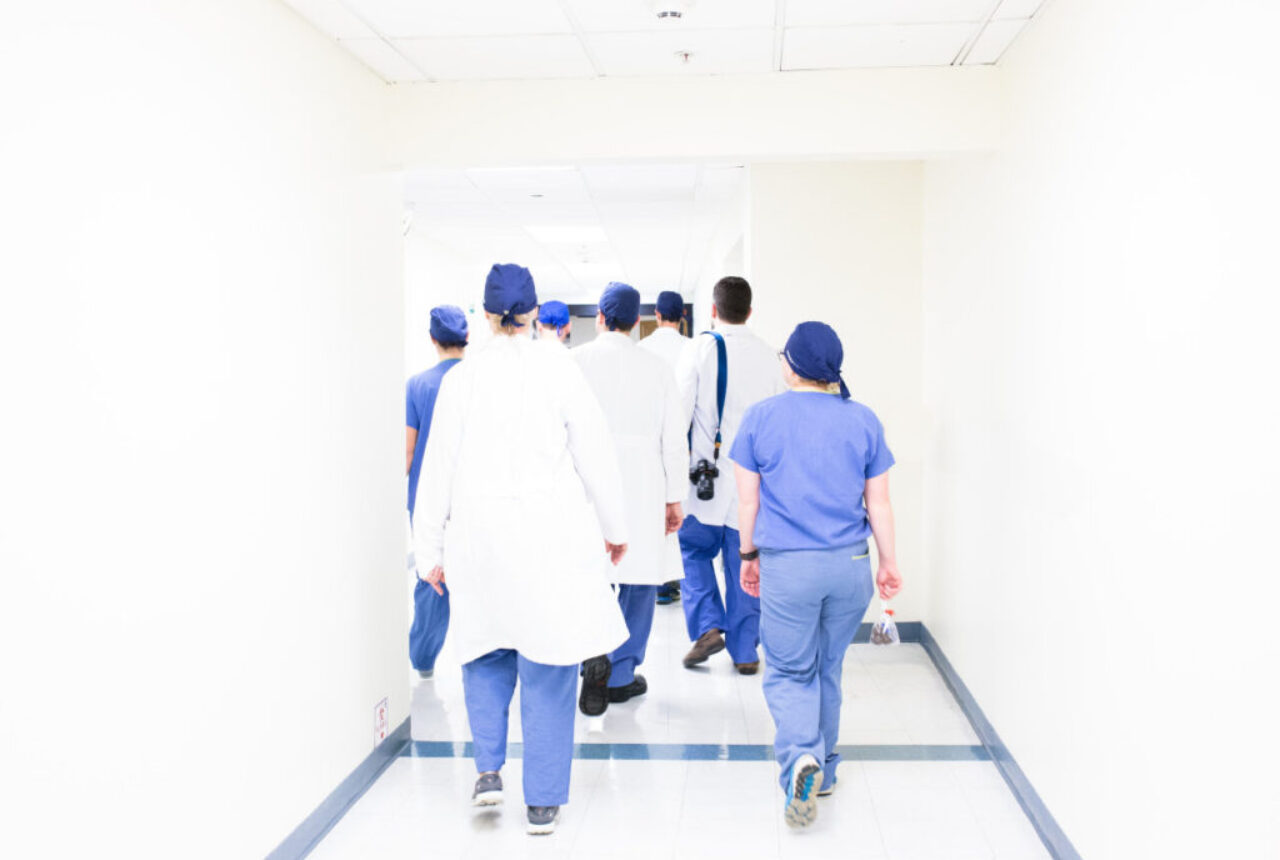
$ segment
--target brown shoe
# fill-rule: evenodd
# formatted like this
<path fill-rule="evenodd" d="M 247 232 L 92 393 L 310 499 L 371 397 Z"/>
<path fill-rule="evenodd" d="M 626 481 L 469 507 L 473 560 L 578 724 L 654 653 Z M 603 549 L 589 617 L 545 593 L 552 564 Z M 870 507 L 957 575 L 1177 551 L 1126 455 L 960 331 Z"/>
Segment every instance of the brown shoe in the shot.
<path fill-rule="evenodd" d="M 735 663 L 735 666 L 740 675 L 753 675 L 757 673 L 759 668 L 759 661 L 753 661 L 755 662 L 743 663 Z"/>
<path fill-rule="evenodd" d="M 716 629 L 712 629 L 700 637 L 683 659 L 683 667 L 690 668 L 706 661 L 710 656 L 725 649 L 725 642 L 720 631 Z"/>

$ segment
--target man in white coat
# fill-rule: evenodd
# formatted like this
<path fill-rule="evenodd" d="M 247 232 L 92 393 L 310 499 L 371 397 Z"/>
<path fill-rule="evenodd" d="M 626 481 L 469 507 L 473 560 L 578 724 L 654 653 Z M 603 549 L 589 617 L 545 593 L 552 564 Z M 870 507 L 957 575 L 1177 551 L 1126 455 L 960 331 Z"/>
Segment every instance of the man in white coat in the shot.
<path fill-rule="evenodd" d="M 662 359 L 674 373 L 684 350 L 691 344 L 691 340 L 679 332 L 684 316 L 684 300 L 680 293 L 673 291 L 661 291 L 658 296 L 655 307 L 657 326 L 654 332 L 640 341 L 639 346 Z M 657 604 L 664 605 L 680 600 L 680 579 L 683 575 L 680 558 L 675 558 L 667 579 L 657 590 Z M 688 416 L 684 416 L 682 424 L 688 427 Z"/>
<path fill-rule="evenodd" d="M 624 702 L 647 691 L 647 681 L 635 670 L 643 662 L 653 620 L 656 592 L 680 554 L 675 534 L 683 519 L 681 503 L 687 488 L 687 426 L 672 372 L 659 358 L 641 349 L 629 336 L 639 317 L 640 295 L 631 285 L 610 283 L 599 300 L 596 339 L 571 351 L 599 401 L 611 430 L 625 481 L 628 553 L 614 571 L 619 603 L 628 627 L 628 640 L 607 656 L 596 657 L 585 666 L 580 709 L 590 717 L 603 713 L 610 703 Z"/>
<path fill-rule="evenodd" d="M 479 775 L 472 800 L 479 806 L 501 802 L 510 702 L 519 681 L 524 745 L 523 785 L 529 833 L 552 833 L 562 804 L 567 803 L 572 755 L 578 666 L 586 659 L 615 649 L 627 639 L 627 629 L 610 586 L 609 558 L 616 565 L 626 553 L 627 527 L 620 475 L 610 429 L 581 371 L 566 350 L 546 348 L 527 337 L 537 300 L 529 270 L 513 264 L 494 265 L 486 283 L 484 305 L 494 335 L 445 378 L 438 395 L 426 451 L 413 524 L 418 574 L 440 592 L 446 576 L 451 597 L 451 637 L 463 670 L 464 693 Z M 556 545 L 556 554 L 534 552 L 538 545 Z"/>
<path fill-rule="evenodd" d="M 744 325 L 751 313 L 751 287 L 742 277 L 724 277 L 714 286 L 712 316 L 714 333 L 723 339 L 727 375 L 722 416 L 718 408 L 719 348 L 714 334 L 700 334 L 681 359 L 677 379 L 686 410 L 692 410 L 691 461 L 694 468 L 704 463 L 720 475 L 702 481 L 703 487 L 713 492 L 705 499 L 696 484 L 688 494 L 685 520 L 679 534 L 685 577 L 682 588 L 687 630 L 693 646 L 682 662 L 690 669 L 727 647 L 740 674 L 756 674 L 758 667 L 760 600 L 743 592 L 739 579 L 740 565 L 736 484 L 733 469 L 718 453 L 730 451 L 743 415 L 752 404 L 787 390 L 777 353 Z M 712 562 L 720 554 L 726 587 L 722 598 Z"/>

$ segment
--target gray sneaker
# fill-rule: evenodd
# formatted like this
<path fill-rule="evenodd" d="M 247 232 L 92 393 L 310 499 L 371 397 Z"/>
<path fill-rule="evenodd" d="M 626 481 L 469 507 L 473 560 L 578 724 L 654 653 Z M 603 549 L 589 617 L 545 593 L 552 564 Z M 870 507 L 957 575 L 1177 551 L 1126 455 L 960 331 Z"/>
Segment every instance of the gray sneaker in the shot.
<path fill-rule="evenodd" d="M 528 806 L 527 811 L 527 832 L 532 835 L 544 835 L 554 832 L 558 818 L 559 806 Z"/>
<path fill-rule="evenodd" d="M 503 784 L 500 774 L 496 772 L 481 773 L 475 785 L 472 798 L 474 806 L 491 806 L 501 804 L 503 800 Z"/>

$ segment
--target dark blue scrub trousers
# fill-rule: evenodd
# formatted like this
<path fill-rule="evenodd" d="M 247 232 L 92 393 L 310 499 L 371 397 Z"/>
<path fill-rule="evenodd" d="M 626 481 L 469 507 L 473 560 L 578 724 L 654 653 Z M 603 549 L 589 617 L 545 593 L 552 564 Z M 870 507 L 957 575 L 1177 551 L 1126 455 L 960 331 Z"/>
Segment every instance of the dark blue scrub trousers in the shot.
<path fill-rule="evenodd" d="M 689 638 L 692 642 L 714 628 L 724 632 L 727 649 L 735 663 L 752 663 L 758 660 L 757 647 L 759 643 L 760 601 L 742 591 L 740 583 L 739 534 L 737 530 L 723 526 L 708 526 L 689 515 L 678 533 L 685 575 L 682 587 L 682 600 Z M 722 555 L 725 584 L 725 593 L 723 602 L 712 562 L 718 553 Z"/>
<path fill-rule="evenodd" d="M 776 727 L 775 756 L 781 768 L 780 783 L 786 791 L 792 767 L 800 755 L 811 754 L 824 768 L 823 788 L 833 785 L 840 757 L 836 752 L 842 700 L 842 670 L 844 658 L 871 600 L 874 590 L 866 541 L 855 546 L 826 550 L 760 551 L 761 636 L 765 659 L 763 692 Z"/>
<path fill-rule="evenodd" d="M 656 605 L 656 594 L 659 586 L 623 584 L 618 586 L 618 599 L 629 633 L 628 639 L 609 655 L 612 666 L 608 687 L 624 687 L 633 682 L 636 668 L 643 663 L 650 634 Z"/>
<path fill-rule="evenodd" d="M 523 793 L 526 806 L 560 806 L 568 802 L 572 756 L 578 670 L 577 665 L 553 666 L 533 662 L 511 649 L 500 649 L 464 664 L 462 668 L 465 704 L 473 738 L 477 773 L 500 771 L 506 760 L 509 708 L 518 680 L 521 692 L 521 717 L 523 748 Z"/>
<path fill-rule="evenodd" d="M 447 585 L 442 583 L 443 595 L 439 595 L 429 583 L 418 578 L 414 592 L 414 615 L 409 634 L 409 647 L 411 662 L 415 670 L 421 671 L 432 670 L 446 638 L 450 616 L 450 603 Z"/>

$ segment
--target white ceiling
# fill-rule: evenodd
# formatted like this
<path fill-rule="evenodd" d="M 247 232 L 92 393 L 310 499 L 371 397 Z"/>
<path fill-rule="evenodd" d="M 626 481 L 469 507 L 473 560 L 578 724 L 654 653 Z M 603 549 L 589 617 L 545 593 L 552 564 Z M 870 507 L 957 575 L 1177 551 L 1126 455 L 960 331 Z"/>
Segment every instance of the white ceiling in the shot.
<path fill-rule="evenodd" d="M 720 224 L 741 218 L 742 167 L 735 165 L 663 164 L 659 165 L 596 166 L 414 171 L 406 175 L 405 199 L 412 212 L 412 233 L 445 245 L 458 259 L 486 267 L 495 262 L 517 262 L 530 268 L 543 298 L 593 302 L 609 281 L 620 280 L 634 285 L 649 302 L 664 288 L 691 293 Z"/>
<path fill-rule="evenodd" d="M 1044 0 L 446 0 L 284 0 L 319 29 L 334 38 L 388 82 L 786 72 L 798 70 L 995 64 Z M 658 19 L 654 9 L 687 7 L 680 19 Z"/>

